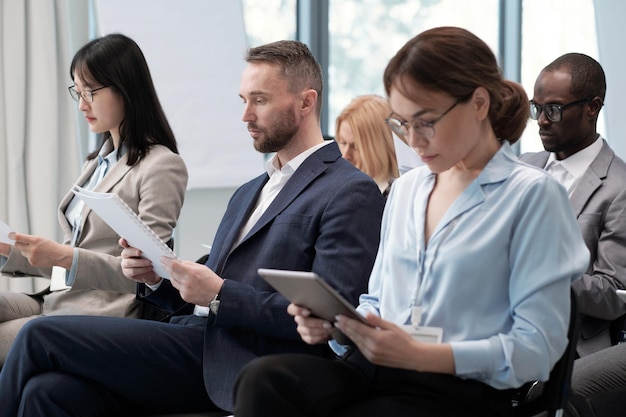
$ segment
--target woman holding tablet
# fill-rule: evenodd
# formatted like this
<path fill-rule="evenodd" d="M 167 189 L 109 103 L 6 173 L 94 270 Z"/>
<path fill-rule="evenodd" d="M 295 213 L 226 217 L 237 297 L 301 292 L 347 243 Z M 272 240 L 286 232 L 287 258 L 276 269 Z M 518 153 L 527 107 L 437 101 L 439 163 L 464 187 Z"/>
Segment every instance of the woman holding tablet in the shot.
<path fill-rule="evenodd" d="M 326 343 L 335 326 L 355 343 L 341 347 L 331 340 L 340 361 L 297 355 L 270 356 L 251 363 L 241 374 L 235 392 L 235 416 L 367 416 L 390 415 L 432 416 L 509 416 L 518 389 L 530 381 L 545 380 L 567 345 L 571 282 L 586 270 L 589 257 L 564 189 L 550 175 L 519 162 L 510 146 L 521 136 L 529 116 L 528 98 L 520 85 L 503 79 L 493 53 L 484 42 L 463 28 L 443 27 L 427 30 L 406 43 L 389 63 L 383 76 L 392 111 L 386 122 L 418 153 L 425 165 L 408 172 L 394 182 L 384 214 L 379 249 L 366 294 L 362 295 L 357 310 L 364 315 L 370 326 L 340 315 L 333 323 L 311 316 L 308 310 L 292 304 L 288 310 L 295 317 L 301 337 L 308 343 Z M 441 343 L 426 343 L 419 335 L 423 328 L 440 330 Z"/>

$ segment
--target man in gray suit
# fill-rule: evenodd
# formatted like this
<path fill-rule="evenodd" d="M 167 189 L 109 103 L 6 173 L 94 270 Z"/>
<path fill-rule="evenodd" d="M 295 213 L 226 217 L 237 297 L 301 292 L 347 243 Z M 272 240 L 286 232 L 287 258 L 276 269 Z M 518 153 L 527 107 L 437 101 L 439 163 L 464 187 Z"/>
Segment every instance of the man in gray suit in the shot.
<path fill-rule="evenodd" d="M 534 96 L 531 102 L 531 117 L 537 121 L 540 135 L 545 151 L 525 154 L 520 157 L 525 162 L 543 168 L 552 173 L 567 190 L 582 233 L 591 255 L 591 261 L 585 274 L 573 283 L 582 320 L 577 352 L 582 357 L 609 347 L 617 342 L 621 332 L 626 306 L 616 295 L 615 289 L 626 289 L 626 188 L 624 184 L 626 177 L 626 163 L 616 155 L 606 142 L 596 131 L 597 120 L 604 101 L 606 86 L 604 71 L 599 63 L 590 57 L 580 53 L 568 53 L 558 58 L 541 71 L 534 86 Z"/>

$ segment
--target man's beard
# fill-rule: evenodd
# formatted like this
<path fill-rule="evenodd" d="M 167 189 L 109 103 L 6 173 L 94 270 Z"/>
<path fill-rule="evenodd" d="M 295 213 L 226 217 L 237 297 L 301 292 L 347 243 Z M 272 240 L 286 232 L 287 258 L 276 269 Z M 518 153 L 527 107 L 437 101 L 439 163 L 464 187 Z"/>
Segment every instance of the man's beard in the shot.
<path fill-rule="evenodd" d="M 255 141 L 254 144 L 256 150 L 263 153 L 268 153 L 280 151 L 289 144 L 298 130 L 295 113 L 291 107 L 282 112 L 276 121 L 270 129 L 262 128 L 252 123 L 249 123 L 249 127 L 261 130 L 262 134 L 260 140 Z"/>

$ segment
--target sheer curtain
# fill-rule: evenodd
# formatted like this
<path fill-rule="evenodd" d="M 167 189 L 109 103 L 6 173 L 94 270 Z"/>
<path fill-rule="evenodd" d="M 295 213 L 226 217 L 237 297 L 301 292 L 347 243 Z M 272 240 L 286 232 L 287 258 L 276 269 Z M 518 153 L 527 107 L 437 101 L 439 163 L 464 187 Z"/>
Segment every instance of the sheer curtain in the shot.
<path fill-rule="evenodd" d="M 88 40 L 88 3 L 83 0 L 0 0 L 0 219 L 17 231 L 38 235 L 57 240 L 61 238 L 57 218 L 57 204 L 79 174 L 82 160 L 78 139 L 79 135 L 76 113 L 76 106 L 67 93 L 67 86 L 71 84 L 68 70 L 74 51 Z M 1 278 L 0 290 L 30 291 L 46 283 L 26 278 L 12 279 Z"/>

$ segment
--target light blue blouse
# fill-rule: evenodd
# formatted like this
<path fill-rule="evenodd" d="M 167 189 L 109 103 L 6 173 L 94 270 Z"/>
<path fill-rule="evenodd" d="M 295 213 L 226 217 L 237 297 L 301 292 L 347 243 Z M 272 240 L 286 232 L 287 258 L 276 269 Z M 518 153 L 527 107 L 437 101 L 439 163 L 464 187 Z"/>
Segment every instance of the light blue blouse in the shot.
<path fill-rule="evenodd" d="M 426 245 L 424 238 L 424 225 L 427 202 L 437 177 L 426 167 L 419 167 L 396 180 L 387 201 L 382 223 L 381 242 L 369 285 L 369 293 L 361 296 L 359 310 L 363 313 L 369 311 L 397 324 L 409 324 L 412 306 L 417 305 L 423 309 L 421 325 L 443 327 L 443 341 L 452 345 L 457 376 L 481 381 L 499 389 L 518 387 L 531 380 L 546 380 L 551 369 L 566 348 L 569 317 L 570 283 L 587 269 L 589 254 L 574 216 L 565 190 L 549 175 L 542 170 L 519 162 L 506 142 L 473 182 L 468 186 L 447 211 Z"/>

